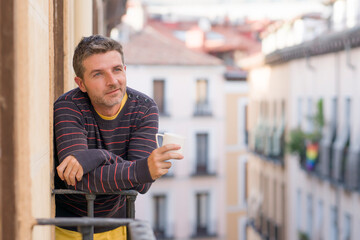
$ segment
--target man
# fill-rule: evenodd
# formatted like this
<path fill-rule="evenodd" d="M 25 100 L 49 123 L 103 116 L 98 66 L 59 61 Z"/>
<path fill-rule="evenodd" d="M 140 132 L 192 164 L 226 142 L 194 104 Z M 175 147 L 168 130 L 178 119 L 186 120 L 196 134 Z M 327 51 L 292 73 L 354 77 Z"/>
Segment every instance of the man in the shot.
<path fill-rule="evenodd" d="M 154 101 L 145 95 L 126 86 L 126 68 L 122 48 L 118 42 L 102 36 L 96 35 L 82 39 L 74 51 L 73 66 L 76 75 L 75 81 L 79 87 L 61 95 L 54 105 L 54 121 L 55 157 L 57 174 L 55 180 L 55 188 L 69 188 L 94 193 L 99 193 L 119 191 L 126 189 L 133 189 L 143 193 L 147 192 L 152 182 L 168 172 L 172 163 L 165 161 L 171 159 L 183 159 L 182 155 L 170 151 L 179 149 L 181 146 L 169 144 L 156 149 L 155 135 L 158 130 L 158 110 Z M 125 212 L 126 198 L 118 195 L 97 195 L 95 202 L 94 217 L 125 218 Z M 56 217 L 72 217 L 87 216 L 87 205 L 84 196 L 78 195 L 56 195 Z M 95 228 L 95 239 L 126 239 L 125 227 L 115 228 Z M 75 232 L 76 228 L 62 228 L 56 227 L 56 240 L 81 238 L 80 233 Z"/>

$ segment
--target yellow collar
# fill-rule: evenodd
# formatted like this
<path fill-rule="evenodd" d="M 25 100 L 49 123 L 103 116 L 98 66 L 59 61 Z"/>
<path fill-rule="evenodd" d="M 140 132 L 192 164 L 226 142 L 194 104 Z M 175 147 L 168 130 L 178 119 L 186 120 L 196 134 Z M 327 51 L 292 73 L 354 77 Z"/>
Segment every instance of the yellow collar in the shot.
<path fill-rule="evenodd" d="M 102 115 L 98 112 L 95 110 L 100 117 L 105 120 L 114 120 L 118 115 L 120 113 L 128 98 L 128 96 L 126 92 L 122 100 L 121 105 L 118 111 L 115 115 L 109 117 L 107 116 Z"/>

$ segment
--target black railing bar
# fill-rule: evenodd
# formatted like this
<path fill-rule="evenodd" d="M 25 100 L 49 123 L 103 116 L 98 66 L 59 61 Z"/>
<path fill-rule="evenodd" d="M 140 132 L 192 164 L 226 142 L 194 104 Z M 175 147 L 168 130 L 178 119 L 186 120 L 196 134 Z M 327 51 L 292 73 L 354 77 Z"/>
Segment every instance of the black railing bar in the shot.
<path fill-rule="evenodd" d="M 138 192 L 134 190 L 127 190 L 111 192 L 99 193 L 90 193 L 82 191 L 77 190 L 65 189 L 53 189 L 52 192 L 54 194 L 80 194 L 85 195 L 83 194 L 92 195 L 122 195 L 133 196 L 137 196 Z"/>
<path fill-rule="evenodd" d="M 127 225 L 138 220 L 130 219 L 124 219 L 102 218 L 97 218 L 81 217 L 77 218 L 69 217 L 58 217 L 56 218 L 50 218 L 46 219 L 44 218 L 40 218 L 36 219 L 37 221 L 36 225 L 49 225 L 66 226 L 70 227 L 71 226 L 99 226 L 103 227 L 110 226 L 120 226 Z"/>

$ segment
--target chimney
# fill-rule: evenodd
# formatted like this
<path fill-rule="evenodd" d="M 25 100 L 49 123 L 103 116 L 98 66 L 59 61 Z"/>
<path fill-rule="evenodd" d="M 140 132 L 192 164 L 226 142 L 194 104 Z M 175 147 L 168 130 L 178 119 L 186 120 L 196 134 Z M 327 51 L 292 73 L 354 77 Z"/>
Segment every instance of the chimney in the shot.
<path fill-rule="evenodd" d="M 197 26 L 192 28 L 186 32 L 186 45 L 188 48 L 197 49 L 202 49 L 204 45 L 205 37 L 204 31 L 203 31 L 198 27 Z"/>

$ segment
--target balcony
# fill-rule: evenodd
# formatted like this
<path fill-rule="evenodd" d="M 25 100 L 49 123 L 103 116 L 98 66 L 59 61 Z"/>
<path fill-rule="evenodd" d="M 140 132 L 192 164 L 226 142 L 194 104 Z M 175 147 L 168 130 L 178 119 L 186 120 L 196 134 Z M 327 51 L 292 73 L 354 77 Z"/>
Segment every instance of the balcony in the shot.
<path fill-rule="evenodd" d="M 347 163 L 348 154 L 348 150 L 350 145 L 350 129 L 346 129 L 348 130 L 342 132 L 343 134 L 339 136 L 337 140 L 334 145 L 332 163 L 332 167 L 331 178 L 332 182 L 337 183 L 343 183 L 344 179 L 345 170 L 345 166 Z"/>
<path fill-rule="evenodd" d="M 127 239 L 137 240 L 144 239 L 155 240 L 155 237 L 150 225 L 146 222 L 135 220 L 135 200 L 137 196 L 137 192 L 133 190 L 128 190 L 110 193 L 100 193 L 103 194 L 122 195 L 126 196 L 126 214 L 127 218 L 122 219 L 104 218 L 94 218 L 94 202 L 97 194 L 92 194 L 84 192 L 74 190 L 62 189 L 55 189 L 52 194 L 76 194 L 85 195 L 87 203 L 87 209 L 88 217 L 62 217 L 47 219 L 37 219 L 36 225 L 54 225 L 62 227 L 71 226 L 78 226 L 79 231 L 82 235 L 82 240 L 93 240 L 94 236 L 94 226 L 107 226 L 105 227 L 114 226 L 112 227 L 127 226 Z"/>
<path fill-rule="evenodd" d="M 267 240 L 283 240 L 282 236 L 282 232 L 283 230 L 282 226 L 278 224 L 273 220 L 269 218 L 267 218 L 264 214 L 260 213 L 255 219 L 250 219 L 248 225 L 252 227 L 262 239 Z"/>
<path fill-rule="evenodd" d="M 351 146 L 349 135 L 345 133 L 333 143 L 334 135 L 332 134 L 325 134 L 319 143 L 319 153 L 316 159 L 313 160 L 315 164 L 313 168 L 309 168 L 306 149 L 304 153 L 300 154 L 300 166 L 306 173 L 323 180 L 329 181 L 334 186 L 343 188 L 349 191 L 356 191 L 360 190 L 360 146 Z"/>
<path fill-rule="evenodd" d="M 192 239 L 216 239 L 217 235 L 216 233 L 210 230 L 210 225 L 215 226 L 216 226 L 215 222 L 213 221 L 207 221 L 209 222 L 205 225 L 194 224 L 193 233 L 191 236 Z"/>
<path fill-rule="evenodd" d="M 211 105 L 210 103 L 206 101 L 207 102 L 198 102 L 195 104 L 194 115 L 194 116 L 198 117 L 205 116 L 212 116 L 212 110 Z"/>
<path fill-rule="evenodd" d="M 284 138 L 285 136 L 284 127 L 283 123 L 278 127 L 269 127 L 265 125 L 261 124 L 253 131 L 254 145 L 251 150 L 253 153 L 258 155 L 262 159 L 266 161 L 271 161 L 282 166 L 284 165 L 284 156 L 285 142 Z"/>
<path fill-rule="evenodd" d="M 344 184 L 345 189 L 349 190 L 350 191 L 355 191 L 360 189 L 360 147 L 355 147 L 357 148 L 350 148 L 348 152 L 348 159 L 345 165 Z"/>
<path fill-rule="evenodd" d="M 321 140 L 320 145 L 320 153 L 319 162 L 317 167 L 317 171 L 322 178 L 329 178 L 330 176 L 332 165 L 332 160 L 331 162 L 332 156 L 332 152 L 333 146 L 332 141 L 326 138 L 325 138 Z"/>
<path fill-rule="evenodd" d="M 216 173 L 212 171 L 210 171 L 209 166 L 206 162 L 205 164 L 198 163 L 195 167 L 195 172 L 191 175 L 195 177 L 210 176 L 216 176 Z"/>

